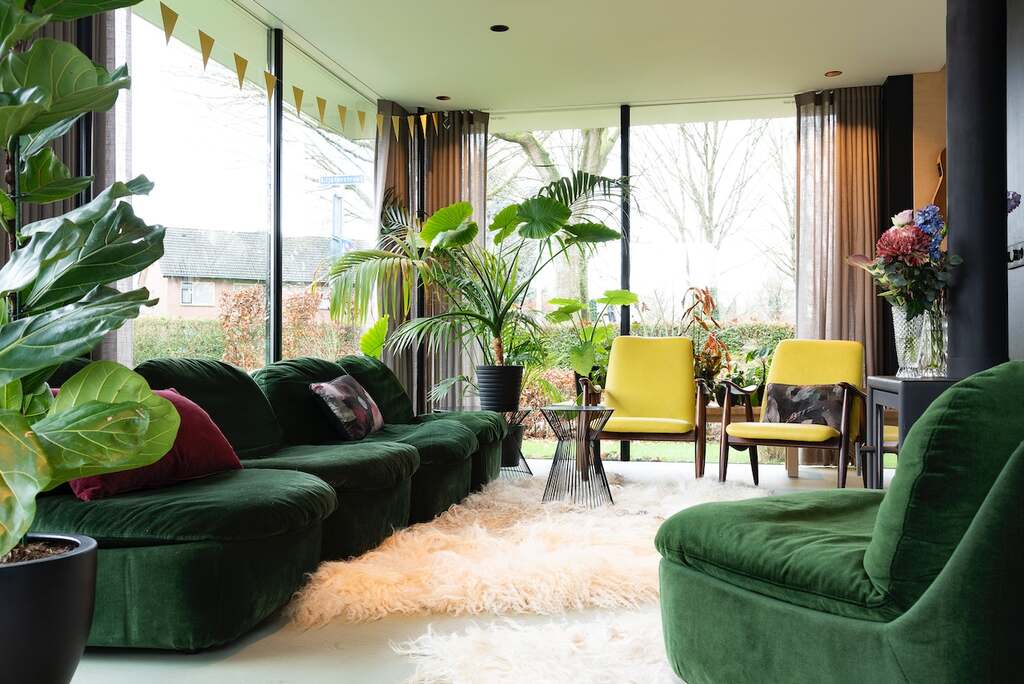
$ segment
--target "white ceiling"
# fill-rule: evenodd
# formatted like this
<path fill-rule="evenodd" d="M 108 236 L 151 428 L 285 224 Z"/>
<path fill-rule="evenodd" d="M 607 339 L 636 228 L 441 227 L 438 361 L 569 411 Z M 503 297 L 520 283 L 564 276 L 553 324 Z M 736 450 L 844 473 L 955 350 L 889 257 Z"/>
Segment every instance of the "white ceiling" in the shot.
<path fill-rule="evenodd" d="M 256 3 L 347 72 L 347 78 L 367 95 L 393 99 L 408 107 L 483 109 L 508 118 L 520 118 L 522 112 L 587 109 L 615 112 L 614 106 L 767 98 L 753 108 L 788 106 L 786 95 L 823 87 L 880 83 L 886 75 L 940 70 L 944 62 L 945 1 L 941 0 L 387 0 L 353 2 L 333 0 L 236 0 L 243 4 Z M 504 34 L 491 33 L 488 27 L 499 22 L 512 28 Z M 843 77 L 828 80 L 822 75 L 829 69 L 843 69 Z M 453 99 L 443 104 L 434 99 L 441 93 Z"/>

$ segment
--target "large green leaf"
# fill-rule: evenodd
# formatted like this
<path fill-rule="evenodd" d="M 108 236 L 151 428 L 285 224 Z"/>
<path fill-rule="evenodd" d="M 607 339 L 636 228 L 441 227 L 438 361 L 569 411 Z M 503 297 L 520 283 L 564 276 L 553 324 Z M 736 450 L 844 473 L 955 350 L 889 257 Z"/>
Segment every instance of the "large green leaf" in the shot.
<path fill-rule="evenodd" d="M 566 299 L 558 299 L 556 300 L 551 300 L 551 304 L 557 306 L 558 308 L 548 313 L 546 317 L 551 323 L 564 323 L 572 320 L 573 315 L 582 311 L 585 309 L 584 305 L 580 302 L 576 300 Z"/>
<path fill-rule="evenodd" d="M 115 105 L 119 90 L 129 87 L 130 79 L 124 66 L 110 73 L 95 64 L 71 43 L 45 38 L 35 41 L 27 51 L 20 53 L 10 53 L 0 65 L 0 88 L 8 92 L 20 88 L 38 87 L 46 94 L 45 109 L 19 132 L 25 134 L 39 131 L 85 112 L 107 111 Z"/>
<path fill-rule="evenodd" d="M 135 195 L 147 195 L 155 185 L 144 176 L 141 175 L 127 182 L 116 182 L 98 195 L 90 202 L 59 217 L 46 219 L 25 226 L 22 230 L 22 234 L 26 236 L 32 236 L 38 233 L 57 231 L 65 223 L 72 223 L 79 224 L 97 221 L 107 215 L 118 199 Z"/>
<path fill-rule="evenodd" d="M 570 209 L 559 201 L 545 197 L 536 197 L 519 204 L 518 215 L 522 223 L 519 229 L 519 234 L 523 237 L 529 239 L 544 239 L 553 235 L 563 228 L 570 215 Z"/>
<path fill-rule="evenodd" d="M 35 133 L 22 136 L 20 152 L 23 161 L 28 160 L 36 154 L 47 147 L 50 143 L 68 133 L 74 125 L 84 114 L 80 114 L 63 120 Z"/>
<path fill-rule="evenodd" d="M 475 222 L 469 222 L 454 230 L 441 232 L 433 239 L 432 249 L 453 249 L 467 245 L 474 241 L 479 232 L 479 228 Z"/>
<path fill-rule="evenodd" d="M 467 202 L 457 202 L 435 212 L 426 220 L 420 233 L 421 240 L 432 247 L 438 242 L 445 240 L 445 236 L 452 233 L 465 235 L 465 231 L 470 222 L 473 211 L 472 205 Z M 476 230 L 474 224 L 474 236 Z"/>
<path fill-rule="evenodd" d="M 48 16 L 41 16 L 25 11 L 21 6 L 8 0 L 0 3 L 0 54 L 5 54 L 14 48 L 15 43 L 31 36 L 45 25 L 52 18 Z"/>
<path fill-rule="evenodd" d="M 584 342 L 570 348 L 568 356 L 570 365 L 574 371 L 580 375 L 585 377 L 589 376 L 593 368 L 596 357 L 596 351 L 594 345 L 589 342 Z"/>
<path fill-rule="evenodd" d="M 29 530 L 35 514 L 35 496 L 50 483 L 51 472 L 46 452 L 40 440 L 22 415 L 15 411 L 0 411 L 0 556 L 4 555 L 14 547 Z"/>
<path fill-rule="evenodd" d="M 565 227 L 565 232 L 571 235 L 570 242 L 575 243 L 599 243 L 617 240 L 621 238 L 620 233 L 602 224 L 596 223 L 582 223 L 571 225 Z"/>
<path fill-rule="evenodd" d="M 602 297 L 596 300 L 598 304 L 614 306 L 627 306 L 636 305 L 639 301 L 638 295 L 628 290 L 606 290 Z"/>
<path fill-rule="evenodd" d="M 97 401 L 89 401 L 64 412 L 52 412 L 32 426 L 46 450 L 52 476 L 46 490 L 73 479 L 144 466 L 159 458 L 143 457 L 141 449 L 150 421 L 146 411 L 140 403 L 130 402 L 108 403 Z"/>
<path fill-rule="evenodd" d="M 129 203 L 122 203 L 96 223 L 65 224 L 58 232 L 36 236 L 18 253 L 20 258 L 39 263 L 38 275 L 28 289 L 22 293 L 21 305 L 24 312 L 38 313 L 76 300 L 95 287 L 134 275 L 157 261 L 164 254 L 163 241 L 165 230 L 162 226 L 149 226 L 135 215 Z M 48 261 L 49 243 L 55 240 L 59 242 L 63 232 L 69 232 L 81 236 L 82 240 L 60 259 Z M 0 292 L 7 287 L 0 276 Z"/>
<path fill-rule="evenodd" d="M 31 375 L 38 370 L 51 367 L 72 359 L 92 349 L 107 333 L 120 327 L 128 320 L 137 317 L 142 306 L 150 306 L 156 303 L 145 288 L 123 293 L 104 287 L 97 287 L 80 302 L 37 315 L 20 319 L 0 327 L 0 385 Z"/>
<path fill-rule="evenodd" d="M 62 386 L 51 410 L 51 415 L 63 413 L 92 402 L 102 402 L 112 404 L 127 402 L 140 405 L 148 416 L 148 426 L 137 449 L 138 466 L 160 459 L 168 452 L 173 444 L 180 422 L 180 418 L 174 406 L 167 400 L 153 393 L 146 381 L 142 376 L 121 365 L 111 361 L 98 361 L 90 364 L 67 380 Z"/>
<path fill-rule="evenodd" d="M 515 204 L 506 207 L 497 214 L 488 229 L 492 232 L 498 231 L 494 238 L 494 243 L 499 244 L 510 236 L 522 222 L 519 216 L 519 205 Z"/>
<path fill-rule="evenodd" d="M 375 322 L 360 338 L 360 349 L 363 354 L 369 357 L 380 359 L 387 339 L 389 316 L 384 315 Z"/>
<path fill-rule="evenodd" d="M 11 139 L 30 127 L 32 123 L 46 110 L 47 94 L 39 88 L 18 88 L 8 92 L 0 92 L 0 143 L 5 148 L 9 147 Z"/>
<path fill-rule="evenodd" d="M 142 0 L 37 0 L 33 8 L 36 13 L 49 13 L 56 21 L 68 21 L 91 16 L 104 12 L 139 4 Z"/>
<path fill-rule="evenodd" d="M 0 271 L 0 296 L 20 291 L 30 286 L 44 270 L 72 254 L 80 251 L 87 235 L 84 231 L 79 231 L 75 225 L 67 223 L 63 229 L 53 233 L 43 233 L 36 236 L 24 247 L 13 252 L 10 258 Z"/>
<path fill-rule="evenodd" d="M 0 390 L 0 410 L 9 410 L 20 411 L 23 403 L 23 393 L 21 379 L 7 383 Z"/>
<path fill-rule="evenodd" d="M 73 177 L 69 169 L 55 154 L 51 148 L 45 148 L 29 158 L 21 175 L 20 198 L 23 202 L 44 203 L 60 201 L 73 197 L 92 185 L 93 177 Z"/>
<path fill-rule="evenodd" d="M 44 382 L 32 394 L 25 394 L 21 410 L 27 421 L 32 424 L 40 420 L 47 415 L 54 402 L 54 398 L 50 386 Z"/>

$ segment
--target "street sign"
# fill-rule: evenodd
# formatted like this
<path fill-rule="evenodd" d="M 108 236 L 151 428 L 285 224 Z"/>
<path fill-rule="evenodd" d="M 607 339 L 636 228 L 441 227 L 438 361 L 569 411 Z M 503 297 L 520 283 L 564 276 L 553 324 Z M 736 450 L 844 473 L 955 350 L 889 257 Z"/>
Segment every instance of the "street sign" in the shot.
<path fill-rule="evenodd" d="M 359 185 L 365 182 L 365 175 L 335 175 L 333 176 L 324 176 L 320 177 L 319 182 L 322 187 Z"/>

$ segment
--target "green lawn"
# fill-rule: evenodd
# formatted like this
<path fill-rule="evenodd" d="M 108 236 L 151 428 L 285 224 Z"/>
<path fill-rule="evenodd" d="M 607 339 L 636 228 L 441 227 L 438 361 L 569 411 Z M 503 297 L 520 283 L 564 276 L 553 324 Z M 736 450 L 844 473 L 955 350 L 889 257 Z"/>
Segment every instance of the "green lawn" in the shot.
<path fill-rule="evenodd" d="M 695 445 L 691 443 L 682 443 L 632 442 L 630 452 L 631 461 L 693 462 Z M 523 453 L 527 458 L 542 459 L 550 459 L 553 455 L 556 444 L 555 440 L 529 439 L 523 442 Z M 760 462 L 784 464 L 784 449 L 763 446 L 759 451 Z M 618 459 L 620 445 L 616 442 L 602 442 L 602 457 L 611 460 Z M 720 447 L 718 442 L 710 441 L 707 444 L 707 463 L 718 463 Z M 749 463 L 748 453 L 730 449 L 729 463 Z M 892 454 L 885 454 L 885 468 L 896 468 L 896 456 Z"/>

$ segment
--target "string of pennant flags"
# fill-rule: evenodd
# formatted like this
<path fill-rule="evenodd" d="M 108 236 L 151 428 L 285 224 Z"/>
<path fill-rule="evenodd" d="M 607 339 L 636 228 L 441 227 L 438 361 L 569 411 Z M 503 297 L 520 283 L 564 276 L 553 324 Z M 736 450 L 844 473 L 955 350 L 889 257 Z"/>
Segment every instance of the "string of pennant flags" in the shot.
<path fill-rule="evenodd" d="M 430 123 L 437 134 L 441 125 L 439 113 L 435 112 L 427 114 L 414 114 L 403 117 L 396 115 L 391 116 L 391 127 L 397 142 L 401 139 L 404 118 L 406 129 L 410 137 L 415 137 L 419 128 L 426 137 Z M 169 44 L 178 22 L 180 14 L 163 2 L 160 2 L 160 11 L 166 43 Z M 204 70 L 208 67 L 216 40 L 206 32 L 198 30 L 200 49 Z M 234 51 L 234 65 L 240 89 L 244 87 L 249 64 L 248 59 Z M 264 80 L 268 98 L 272 101 L 279 86 L 278 79 L 273 73 L 264 70 Z M 326 125 L 329 101 L 320 96 L 314 96 L 320 125 Z M 301 116 L 303 103 L 306 95 L 305 90 L 297 85 L 292 85 L 291 92 L 296 111 Z M 350 109 L 345 105 L 338 104 L 336 109 L 341 131 L 345 131 Z M 365 133 L 368 112 L 361 110 L 354 111 L 361 132 Z M 382 136 L 385 123 L 385 115 L 376 113 L 377 134 Z"/>

